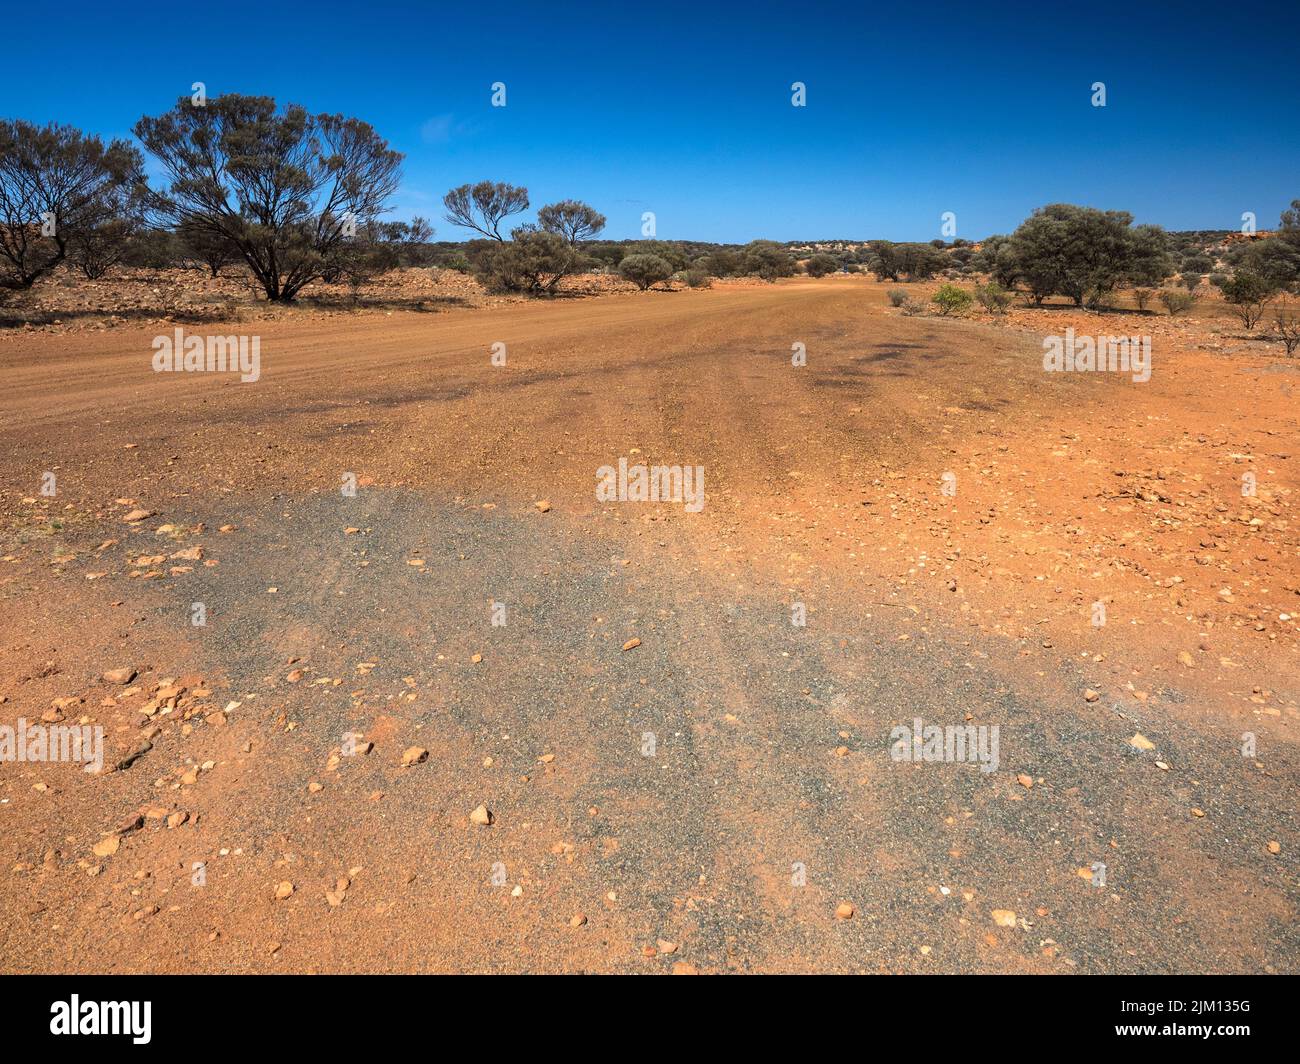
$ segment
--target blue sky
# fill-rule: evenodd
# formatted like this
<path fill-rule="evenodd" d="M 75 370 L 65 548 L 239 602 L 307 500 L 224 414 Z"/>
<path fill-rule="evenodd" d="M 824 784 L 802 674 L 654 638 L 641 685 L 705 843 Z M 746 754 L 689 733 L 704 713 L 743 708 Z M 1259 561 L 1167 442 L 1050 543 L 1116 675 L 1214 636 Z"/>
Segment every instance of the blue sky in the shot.
<path fill-rule="evenodd" d="M 236 90 L 364 118 L 408 158 L 394 216 L 426 215 L 444 240 L 467 236 L 442 219 L 441 194 L 452 185 L 487 178 L 528 186 L 534 207 L 565 197 L 584 199 L 609 217 L 608 238 L 639 237 L 642 211 L 655 212 L 659 237 L 713 240 L 856 238 L 927 239 L 938 236 L 942 212 L 957 214 L 957 235 L 973 239 L 1010 230 L 1037 205 L 1061 201 L 1132 211 L 1138 220 L 1177 229 L 1239 227 L 1242 211 L 1255 211 L 1265 229 L 1300 191 L 1300 81 L 1294 48 L 1295 4 L 965 3 L 703 3 L 389 3 L 288 5 L 257 3 L 115 5 L 67 0 L 32 14 L 28 46 L 8 49 L 0 71 L 0 116 L 69 123 L 103 135 L 126 135 L 140 115 L 164 111 L 197 80 L 213 95 Z M 807 85 L 807 107 L 790 106 L 794 81 Z M 506 83 L 507 107 L 491 107 L 491 85 Z M 1091 106 L 1092 83 L 1106 84 L 1107 107 Z"/>

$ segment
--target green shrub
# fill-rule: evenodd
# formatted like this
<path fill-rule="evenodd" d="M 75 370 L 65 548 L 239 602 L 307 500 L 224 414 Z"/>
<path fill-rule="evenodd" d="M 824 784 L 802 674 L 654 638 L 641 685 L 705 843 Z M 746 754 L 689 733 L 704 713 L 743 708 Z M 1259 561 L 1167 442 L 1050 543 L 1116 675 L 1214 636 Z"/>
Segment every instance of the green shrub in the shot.
<path fill-rule="evenodd" d="M 743 251 L 744 272 L 748 274 L 755 275 L 766 281 L 772 282 L 778 278 L 794 275 L 794 260 L 785 248 L 775 242 L 766 240 L 755 240 L 746 245 Z"/>
<path fill-rule="evenodd" d="M 893 307 L 902 307 L 908 300 L 909 296 L 906 291 L 899 289 L 891 289 L 886 293 Z"/>
<path fill-rule="evenodd" d="M 1239 269 L 1238 272 L 1219 286 L 1225 299 L 1246 329 L 1253 329 L 1263 315 L 1264 306 L 1277 294 L 1279 284 L 1271 278 Z"/>
<path fill-rule="evenodd" d="M 826 276 L 837 271 L 839 267 L 838 261 L 831 256 L 823 253 L 819 253 L 811 257 L 806 264 L 807 274 L 811 277 L 818 278 Z"/>
<path fill-rule="evenodd" d="M 522 292 L 534 295 L 550 294 L 564 277 L 578 270 L 582 260 L 564 238 L 556 234 L 543 231 L 516 231 L 513 241 L 492 243 L 478 252 L 473 271 L 484 287 L 494 291 Z"/>
<path fill-rule="evenodd" d="M 470 261 L 462 251 L 456 251 L 438 259 L 435 264 L 436 268 L 449 270 L 464 274 L 472 273 L 472 267 Z"/>
<path fill-rule="evenodd" d="M 975 297 L 984 309 L 995 314 L 1005 313 L 1014 295 L 1003 288 L 993 280 L 985 285 L 976 287 L 975 292 Z"/>
<path fill-rule="evenodd" d="M 955 312 L 963 312 L 971 306 L 974 300 L 970 292 L 951 284 L 943 284 L 930 299 L 938 308 L 940 315 L 947 316 Z"/>
<path fill-rule="evenodd" d="M 674 273 L 672 265 L 662 257 L 652 254 L 634 254 L 626 257 L 619 263 L 619 272 L 624 278 L 633 282 L 643 291 L 647 290 L 656 283 L 667 281 Z"/>
<path fill-rule="evenodd" d="M 706 270 L 697 268 L 693 268 L 685 271 L 684 278 L 686 284 L 692 288 L 707 288 L 711 287 L 712 278 Z"/>
<path fill-rule="evenodd" d="M 1191 292 L 1175 290 L 1162 290 L 1159 295 L 1159 299 L 1171 316 L 1188 311 L 1196 300 Z"/>
<path fill-rule="evenodd" d="M 1100 297 L 1122 285 L 1157 285 L 1174 271 L 1164 231 L 1151 225 L 1132 226 L 1132 215 L 1121 211 L 1104 211 L 1065 204 L 1055 204 L 1040 208 L 1014 232 L 1007 243 L 1019 277 L 1038 303 L 1050 295 L 1066 295 L 1078 306 L 1099 305 Z"/>

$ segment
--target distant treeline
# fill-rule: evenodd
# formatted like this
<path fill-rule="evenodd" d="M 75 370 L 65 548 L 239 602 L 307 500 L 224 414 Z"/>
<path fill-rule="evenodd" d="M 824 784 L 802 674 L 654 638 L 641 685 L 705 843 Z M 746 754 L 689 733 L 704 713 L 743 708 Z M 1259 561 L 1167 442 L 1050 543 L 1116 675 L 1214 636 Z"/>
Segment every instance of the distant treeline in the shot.
<path fill-rule="evenodd" d="M 1058 204 L 1040 208 L 1013 233 L 972 244 L 965 240 L 900 243 L 878 240 L 829 248 L 759 240 L 740 245 L 681 240 L 601 240 L 607 219 L 589 204 L 571 198 L 544 205 L 526 222 L 531 203 L 526 187 L 485 180 L 452 188 L 442 197 L 446 221 L 478 235 L 466 241 L 438 241 L 428 220 L 385 221 L 401 179 L 401 156 L 366 122 L 336 114 L 311 114 L 295 104 L 279 109 L 271 98 L 228 94 L 208 99 L 201 92 L 181 99 L 164 115 L 140 118 L 133 129 L 137 142 L 103 140 L 68 126 L 0 119 L 0 291 L 26 289 L 65 263 L 94 280 L 118 264 L 156 268 L 190 266 L 215 277 L 235 268 L 272 301 L 289 302 L 310 282 L 359 284 L 389 268 L 431 266 L 471 272 L 491 290 L 549 295 L 565 277 L 586 271 L 616 272 L 644 288 L 675 279 L 696 287 L 715 277 L 752 276 L 771 281 L 802 269 L 812 276 L 864 270 L 891 282 L 988 273 L 996 284 L 1027 292 L 1035 302 L 1059 294 L 1092 306 L 1120 286 L 1158 285 L 1177 272 L 1189 288 L 1207 272 L 1218 283 L 1228 269 L 1276 289 L 1296 286 L 1300 269 L 1300 200 L 1284 213 L 1276 238 L 1223 245 L 1227 232 L 1170 234 L 1155 226 L 1134 224 L 1130 214 Z M 157 186 L 145 179 L 145 152 L 163 175 Z"/>

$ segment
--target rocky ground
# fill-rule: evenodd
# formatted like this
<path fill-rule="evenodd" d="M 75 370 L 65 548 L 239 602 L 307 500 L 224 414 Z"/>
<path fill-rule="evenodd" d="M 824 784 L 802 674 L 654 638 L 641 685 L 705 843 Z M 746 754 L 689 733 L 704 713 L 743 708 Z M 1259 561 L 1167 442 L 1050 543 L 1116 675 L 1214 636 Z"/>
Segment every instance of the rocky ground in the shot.
<path fill-rule="evenodd" d="M 22 333 L 37 332 L 62 335 L 134 327 L 286 320 L 309 321 L 344 315 L 378 317 L 404 311 L 431 314 L 459 308 L 478 308 L 522 302 L 525 296 L 489 294 L 469 275 L 450 270 L 431 268 L 393 270 L 355 288 L 344 282 L 333 284 L 315 282 L 305 287 L 294 305 L 270 305 L 246 272 L 228 266 L 214 279 L 204 270 L 119 268 L 98 280 L 89 280 L 72 269 L 61 269 L 26 292 L 8 293 L 0 308 L 0 343 Z M 634 285 L 615 276 L 588 274 L 561 281 L 558 299 L 636 290 Z"/>
<path fill-rule="evenodd" d="M 0 763 L 0 935 L 6 971 L 874 971 L 1079 972 L 1296 971 L 1298 562 L 1294 395 L 1299 367 L 1210 307 L 1187 318 L 1017 308 L 1004 318 L 905 317 L 863 278 L 491 305 L 290 311 L 259 319 L 261 380 L 151 372 L 152 317 L 83 336 L 66 321 L 0 340 L 8 386 L 0 402 L 0 720 L 84 721 L 106 730 L 105 772 L 67 764 Z M 1153 336 L 1152 379 L 1043 372 L 1040 336 L 1065 329 Z M 705 508 L 596 501 L 596 469 L 619 459 L 704 466 Z M 895 761 L 891 729 L 914 720 L 1000 727 L 1000 767 Z"/>

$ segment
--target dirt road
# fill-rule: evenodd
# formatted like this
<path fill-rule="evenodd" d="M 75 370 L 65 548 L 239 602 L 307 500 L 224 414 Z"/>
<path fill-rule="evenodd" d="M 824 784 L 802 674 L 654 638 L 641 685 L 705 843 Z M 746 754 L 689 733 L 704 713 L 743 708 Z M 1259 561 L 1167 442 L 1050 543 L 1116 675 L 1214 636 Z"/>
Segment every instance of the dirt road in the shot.
<path fill-rule="evenodd" d="M 104 726 L 108 773 L 68 764 L 0 763 L 0 939 L 6 971 L 1011 971 L 1015 972 L 1296 971 L 1297 705 L 1294 373 L 1261 356 L 1210 354 L 1176 336 L 1160 339 L 1151 382 L 1043 372 L 1038 335 L 994 324 L 898 316 L 879 287 L 852 279 L 587 299 L 442 313 L 317 317 L 260 324 L 260 380 L 151 370 L 153 329 L 9 339 L 1 349 L 0 722 L 49 716 Z M 702 467 L 704 505 L 597 500 L 598 469 L 618 463 Z M 922 724 L 998 728 L 997 767 L 891 757 L 892 729 Z M 1257 473 L 1259 494 L 1241 496 L 1242 473 Z M 139 672 L 122 684 L 100 678 L 118 667 Z"/>

